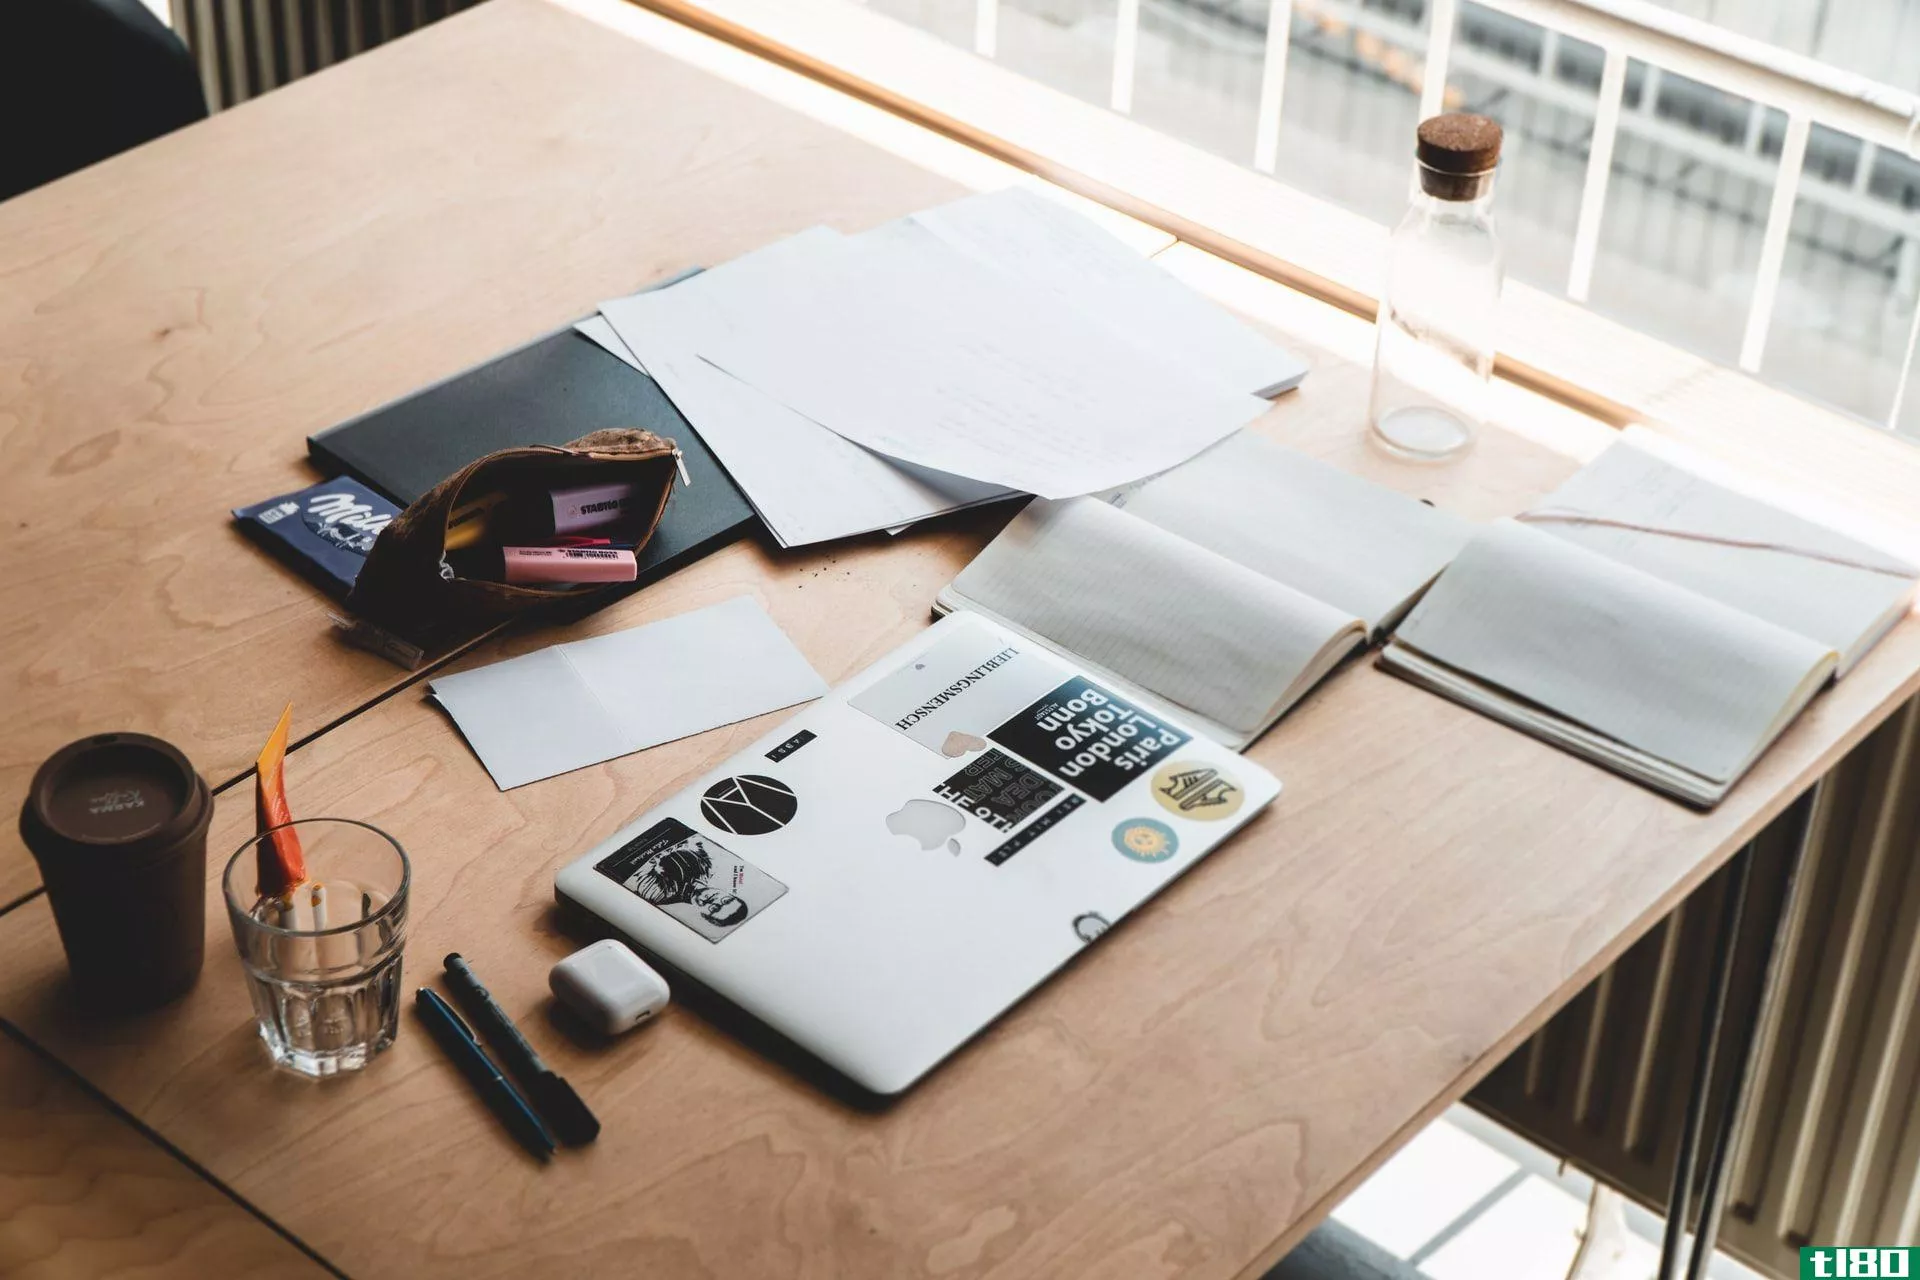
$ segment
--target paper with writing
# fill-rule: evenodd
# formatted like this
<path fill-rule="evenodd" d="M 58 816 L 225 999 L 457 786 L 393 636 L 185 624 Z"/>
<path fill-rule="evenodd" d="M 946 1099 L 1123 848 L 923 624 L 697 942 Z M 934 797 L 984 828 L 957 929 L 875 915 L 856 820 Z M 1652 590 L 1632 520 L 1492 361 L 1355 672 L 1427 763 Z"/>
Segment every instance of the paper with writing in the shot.
<path fill-rule="evenodd" d="M 1161 352 L 1138 346 L 1087 320 L 1076 308 L 977 263 L 916 223 L 902 221 L 865 233 L 853 253 L 820 252 L 781 287 L 759 290 L 752 323 L 723 336 L 701 335 L 699 355 L 808 418 L 875 452 L 934 470 L 1050 497 L 1068 497 L 1131 482 L 1185 460 L 1265 411 L 1265 400 L 1222 387 Z"/>
<path fill-rule="evenodd" d="M 1000 487 L 883 458 L 838 435 L 698 356 L 702 343 L 724 344 L 730 335 L 760 319 L 759 295 L 784 288 L 792 269 L 832 256 L 842 248 L 842 238 L 827 228 L 813 228 L 669 288 L 604 303 L 601 314 L 724 464 L 783 546 L 800 546 L 882 529 L 896 529 L 917 520 L 1006 496 Z"/>
<path fill-rule="evenodd" d="M 1303 360 L 1266 338 L 1132 248 L 1087 219 L 1021 186 L 968 197 L 910 215 L 913 221 L 983 265 L 1056 298 L 1099 323 L 1121 330 L 1133 343 L 1146 346 L 1234 390 L 1271 397 L 1297 384 L 1308 371 Z"/>

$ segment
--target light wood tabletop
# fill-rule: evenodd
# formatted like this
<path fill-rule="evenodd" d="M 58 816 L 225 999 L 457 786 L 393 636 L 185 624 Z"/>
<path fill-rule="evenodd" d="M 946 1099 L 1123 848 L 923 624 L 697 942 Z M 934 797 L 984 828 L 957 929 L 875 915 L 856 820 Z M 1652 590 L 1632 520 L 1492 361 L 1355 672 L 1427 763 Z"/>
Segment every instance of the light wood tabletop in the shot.
<path fill-rule="evenodd" d="M 1288 784 L 1274 808 L 888 1110 L 860 1110 L 729 1022 L 686 1007 L 609 1047 L 578 1043 L 550 1018 L 545 970 L 580 942 L 554 914 L 551 877 L 569 859 L 766 729 L 778 717 L 742 724 L 501 794 L 439 711 L 411 690 L 324 735 L 289 758 L 289 790 L 299 811 L 356 816 L 393 832 L 415 860 L 408 981 L 427 982 L 445 951 L 460 950 L 606 1124 L 599 1143 L 540 1168 L 513 1146 L 408 1016 L 396 1046 L 360 1078 L 318 1087 L 267 1070 L 217 906 L 201 985 L 179 1004 L 132 1022 L 95 1022 L 69 1006 L 50 914 L 41 900 L 0 918 L 0 1012 L 324 1257 L 352 1275 L 647 1274 L 651 1275 L 1257 1274 L 1389 1151 L 1487 1070 L 1675 902 L 1871 722 L 1876 710 L 1920 683 L 1920 622 L 1908 620 L 1839 688 L 1822 698 L 1718 811 L 1700 816 L 1361 664 L 1339 672 L 1250 752 Z M 982 541 L 992 515 L 814 552 L 776 555 L 750 543 L 709 559 L 563 634 L 603 633 L 747 592 L 760 599 L 827 679 L 847 676 L 924 625 L 933 593 Z M 1382 462 L 1372 471 L 1476 516 L 1513 509 L 1578 465 L 1568 456 L 1498 431 L 1471 464 L 1439 474 Z M 1356 370 L 1321 357 L 1308 385 L 1263 419 L 1262 430 L 1319 455 L 1354 462 Z M 251 802 L 238 791 L 222 798 L 211 845 L 230 851 L 251 831 Z M 534 632 L 476 655 L 489 660 L 558 638 Z"/>
<path fill-rule="evenodd" d="M 157 1275 L 230 1277 L 234 1280 L 321 1280 L 328 1271 L 143 1134 L 31 1050 L 0 1033 L 0 1273 L 17 1280 L 88 1280 Z"/>
<path fill-rule="evenodd" d="M 323 620 L 328 601 L 233 530 L 229 509 L 312 484 L 304 437 L 566 323 L 672 269 L 724 260 L 817 222 L 858 228 L 965 190 L 945 174 L 903 162 L 844 130 L 768 104 L 741 120 L 742 92 L 669 56 L 637 57 L 630 42 L 546 5 L 505 4 L 505 12 L 454 20 L 0 206 L 0 512 L 0 795 L 17 804 L 36 765 L 61 744 L 93 732 L 135 729 L 174 741 L 217 787 L 247 769 L 283 703 L 295 703 L 295 737 L 317 731 L 403 682 L 404 672 L 336 641 Z M 37 887 L 39 873 L 8 820 L 0 832 L 0 907 Z"/>
<path fill-rule="evenodd" d="M 772 725 L 771 719 L 730 727 L 516 790 L 498 793 L 446 718 L 410 688 L 294 751 L 287 778 L 295 812 L 359 817 L 393 832 L 415 862 L 408 978 L 421 983 L 457 948 L 606 1123 L 601 1141 L 542 1168 L 521 1154 L 407 1016 L 396 1046 L 360 1077 L 316 1086 L 267 1069 L 212 884 L 253 823 L 244 787 L 221 797 L 210 843 L 208 964 L 193 994 L 144 1018 L 99 1022 L 71 1006 L 45 900 L 0 915 L 0 1014 L 330 1263 L 355 1276 L 583 1274 L 888 1276 L 1259 1274 L 1396 1146 L 1467 1089 L 1920 684 L 1920 621 L 1909 619 L 1812 707 L 1717 810 L 1701 816 L 1357 662 L 1338 672 L 1251 750 L 1288 788 L 1272 809 L 890 1108 L 862 1109 L 718 1011 L 689 1006 L 610 1046 L 578 1042 L 548 1015 L 545 970 L 576 944 L 551 905 L 556 868 Z M 500 0 L 218 119 L 175 145 L 221 149 L 234 170 L 218 195 L 174 193 L 238 236 L 338 187 L 339 261 L 316 266 L 312 243 L 258 232 L 200 287 L 252 300 L 281 319 L 251 322 L 256 344 L 288 329 L 306 335 L 271 368 L 201 392 L 217 405 L 280 377 L 290 419 L 252 427 L 240 456 L 296 456 L 305 432 L 559 321 L 633 279 L 732 254 L 816 220 L 856 229 L 955 192 L 953 180 L 892 148 L 794 108 L 801 89 L 655 17 L 583 0 L 598 22 L 532 0 Z M 468 662 L 633 625 L 744 593 L 760 599 L 826 679 L 847 677 L 925 625 L 933 596 L 1005 517 L 989 511 L 801 553 L 741 543 L 572 628 L 491 641 Z M 1609 434 L 1526 403 L 1459 465 L 1419 469 L 1368 451 L 1360 427 L 1364 371 L 1313 342 L 1317 321 L 1282 330 L 1315 371 L 1258 424 L 1275 438 L 1476 519 L 1515 511 L 1571 473 Z M 1802 441 L 1805 477 L 1838 492 L 1893 465 L 1871 451 Z M 215 702 L 171 714 L 250 752 L 260 703 Z M 279 631 L 304 636 L 323 627 L 312 598 L 288 584 Z M 221 599 L 245 613 L 255 572 L 236 554 Z M 156 161 L 126 172 L 163 191 L 186 180 Z M 219 669 L 174 674 L 181 699 Z M 368 265 L 353 292 L 335 268 Z M 1707 444 L 1739 444 L 1734 423 Z"/>

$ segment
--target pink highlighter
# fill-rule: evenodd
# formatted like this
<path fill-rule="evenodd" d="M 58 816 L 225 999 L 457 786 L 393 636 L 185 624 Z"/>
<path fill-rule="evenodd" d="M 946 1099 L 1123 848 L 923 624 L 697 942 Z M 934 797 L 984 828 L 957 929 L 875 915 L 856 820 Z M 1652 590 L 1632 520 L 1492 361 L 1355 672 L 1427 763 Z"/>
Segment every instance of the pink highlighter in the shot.
<path fill-rule="evenodd" d="M 637 579 L 637 559 L 633 550 L 589 547 L 502 547 L 503 580 L 511 584 L 557 584 L 631 582 Z"/>

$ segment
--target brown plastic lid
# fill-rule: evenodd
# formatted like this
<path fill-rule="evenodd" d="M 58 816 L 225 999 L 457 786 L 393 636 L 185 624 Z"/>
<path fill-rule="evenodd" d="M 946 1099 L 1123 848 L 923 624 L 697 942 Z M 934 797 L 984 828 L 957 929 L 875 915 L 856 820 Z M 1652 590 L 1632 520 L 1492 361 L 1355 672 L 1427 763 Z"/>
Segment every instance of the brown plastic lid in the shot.
<path fill-rule="evenodd" d="M 64 746 L 45 761 L 33 777 L 20 818 L 21 837 L 43 866 L 54 860 L 109 859 L 122 864 L 147 861 L 163 857 L 203 831 L 211 812 L 211 793 L 182 752 L 163 740 L 140 733 L 111 733 L 92 736 Z"/>
<path fill-rule="evenodd" d="M 1455 176 L 1471 176 L 1487 173 L 1496 167 L 1503 138 L 1501 126 L 1487 117 L 1468 113 L 1450 113 L 1426 119 L 1418 126 L 1416 153 L 1418 161 L 1432 170 Z"/>

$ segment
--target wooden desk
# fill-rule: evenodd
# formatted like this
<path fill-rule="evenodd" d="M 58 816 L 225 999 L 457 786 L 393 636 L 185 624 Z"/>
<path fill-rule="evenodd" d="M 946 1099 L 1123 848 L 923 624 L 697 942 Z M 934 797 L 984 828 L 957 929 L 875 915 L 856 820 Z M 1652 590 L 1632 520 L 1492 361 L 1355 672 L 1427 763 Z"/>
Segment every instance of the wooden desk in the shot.
<path fill-rule="evenodd" d="M 16 806 L 34 767 L 60 744 L 94 731 L 139 728 L 176 742 L 217 787 L 246 770 L 284 702 L 295 702 L 295 736 L 314 732 L 404 682 L 404 672 L 333 639 L 318 594 L 231 529 L 228 509 L 312 483 L 304 436 L 517 344 L 674 268 L 724 260 L 819 221 L 858 228 L 964 190 L 945 175 L 902 162 L 844 131 L 766 104 L 742 121 L 740 90 L 544 5 L 506 4 L 503 12 L 462 18 L 0 206 L 0 514 L 0 797 Z M 36 888 L 39 876 L 8 818 L 0 827 L 0 907 Z M 931 150 L 962 150 L 922 134 Z"/>
<path fill-rule="evenodd" d="M 216 921 L 203 983 L 188 1000 L 129 1026 L 78 1019 L 63 1001 L 60 954 L 43 901 L 0 919 L 0 1012 L 337 1266 L 354 1275 L 669 1274 L 1237 1274 L 1279 1254 L 1380 1157 L 1468 1086 L 1666 909 L 1851 737 L 1876 705 L 1915 684 L 1920 624 L 1909 620 L 1840 690 L 1824 699 L 1720 810 L 1703 818 L 1364 666 L 1340 672 L 1253 751 L 1289 784 L 1280 804 L 889 1111 L 851 1109 L 686 1009 L 603 1050 L 578 1047 L 546 1019 L 545 968 L 575 945 L 552 914 L 551 879 L 559 865 L 768 726 L 750 722 L 502 795 L 436 709 L 408 691 L 294 754 L 289 785 L 308 811 L 358 815 L 391 830 L 415 855 L 411 977 L 425 982 L 443 952 L 459 948 L 607 1124 L 601 1142 L 542 1169 L 520 1155 L 413 1024 L 364 1078 L 318 1088 L 264 1070 L 236 963 Z M 926 602 L 986 533 L 979 519 L 809 555 L 774 555 L 749 544 L 693 568 L 590 621 L 597 633 L 751 591 L 830 680 L 847 675 L 924 624 Z M 1391 467 L 1389 478 L 1445 484 L 1441 501 L 1483 514 L 1524 501 L 1502 479 L 1545 489 L 1575 461 L 1499 433 L 1476 462 L 1444 474 Z M 1352 448 L 1352 371 L 1325 365 L 1263 425 L 1286 441 L 1335 458 Z M 234 848 L 252 823 L 244 794 L 222 798 L 213 845 Z M 533 634 L 486 657 L 552 640 Z"/>
<path fill-rule="evenodd" d="M 439 713 L 406 691 L 293 753 L 289 785 L 302 811 L 362 816 L 395 832 L 416 859 L 410 973 L 424 981 L 444 951 L 459 948 L 607 1122 L 602 1142 L 542 1170 L 517 1153 L 414 1026 L 364 1077 L 318 1088 L 265 1070 L 219 912 L 201 987 L 178 1005 L 129 1023 L 92 1023 L 63 1001 L 60 953 L 43 900 L 0 917 L 0 1013 L 350 1275 L 630 1274 L 634 1275 L 1257 1274 L 1392 1149 L 1493 1065 L 1920 682 L 1920 624 L 1910 619 L 1795 727 L 1715 813 L 1699 816 L 1362 665 L 1341 671 L 1254 749 L 1289 789 L 1245 834 L 1157 899 L 890 1110 L 856 1111 L 686 1009 L 606 1049 L 578 1047 L 545 1020 L 544 970 L 573 945 L 552 916 L 556 867 L 765 728 L 744 724 L 501 795 Z M 596 252 L 542 239 L 597 182 L 625 183 L 644 160 L 680 157 L 649 208 L 679 209 L 678 183 L 758 206 L 762 238 L 818 217 L 794 210 L 842 184 L 840 224 L 857 227 L 940 197 L 950 184 L 660 55 L 687 38 L 640 14 L 617 14 L 606 31 L 525 0 L 503 0 L 214 123 L 243 134 L 247 162 L 274 172 L 285 133 L 359 132 L 376 108 L 412 139 L 349 162 L 343 140 L 325 172 L 375 173 L 391 225 L 370 218 L 360 253 L 409 236 L 414 201 L 434 202 L 446 179 L 410 118 L 427 110 L 471 124 L 479 153 L 541 179 L 467 211 L 460 252 L 522 242 L 589 279 Z M 992 530 L 990 515 L 802 554 L 739 545 L 569 632 L 605 632 L 748 591 L 763 600 L 825 677 L 845 677 L 923 625 L 932 596 Z M 1515 510 L 1559 481 L 1604 435 L 1528 421 L 1448 469 L 1408 468 L 1367 453 L 1358 431 L 1359 370 L 1316 352 L 1316 373 L 1260 425 L 1280 439 L 1476 517 Z M 738 250 L 712 228 L 657 212 L 637 238 L 660 268 Z M 231 850 L 252 822 L 244 791 L 222 797 L 211 846 Z M 771 181 L 798 138 L 832 160 L 820 175 Z M 540 259 L 490 268 L 495 291 L 543 288 Z M 1851 453 L 1809 449 L 1811 469 L 1844 488 Z M 451 287 L 437 274 L 385 295 L 404 317 L 421 287 Z M 490 659 L 556 638 L 532 634 L 484 653 Z"/>
<path fill-rule="evenodd" d="M 132 1275 L 218 1276 L 235 1280 L 321 1280 L 326 1270 L 31 1051 L 0 1033 L 0 1272 L 17 1280 L 65 1280 Z"/>

